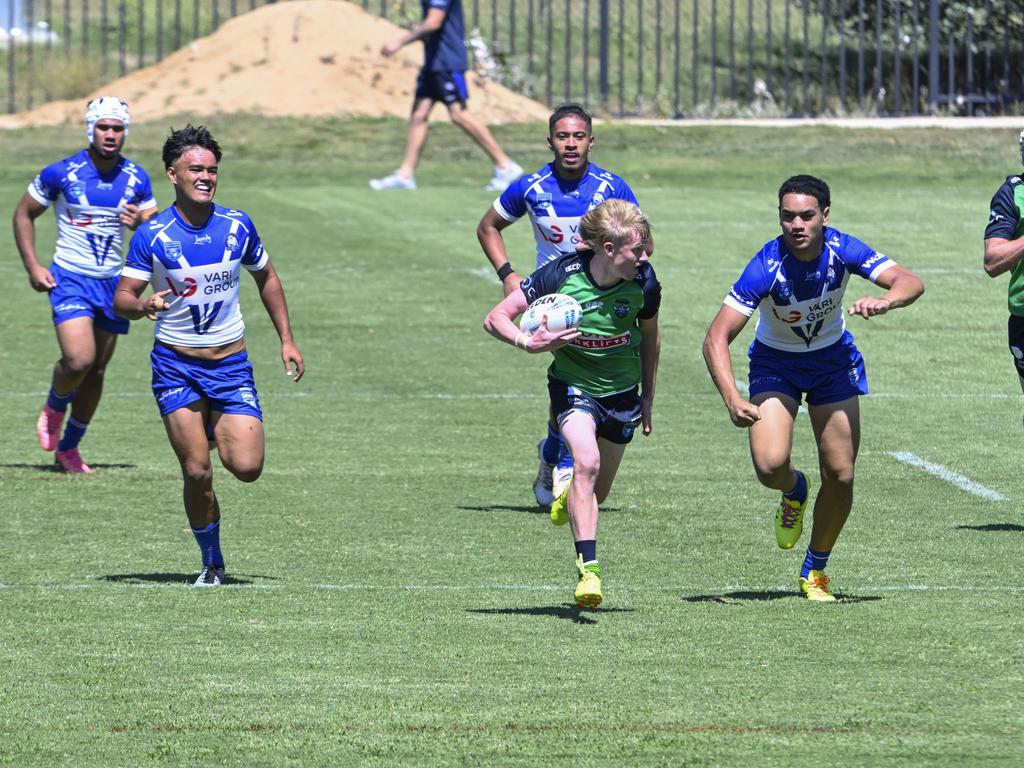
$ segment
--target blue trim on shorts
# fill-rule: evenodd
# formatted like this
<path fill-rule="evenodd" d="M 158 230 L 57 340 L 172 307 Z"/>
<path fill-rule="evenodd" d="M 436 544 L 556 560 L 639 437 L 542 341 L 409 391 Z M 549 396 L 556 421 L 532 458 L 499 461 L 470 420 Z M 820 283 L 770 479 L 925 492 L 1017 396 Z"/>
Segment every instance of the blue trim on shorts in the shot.
<path fill-rule="evenodd" d="M 749 348 L 749 397 L 768 392 L 776 392 L 790 396 L 799 404 L 805 393 L 808 405 L 825 405 L 868 394 L 868 382 L 863 358 L 853 341 L 852 335 L 847 330 L 839 341 L 823 349 L 804 353 L 789 352 L 775 349 L 755 340 Z"/>
<path fill-rule="evenodd" d="M 468 99 L 468 88 L 463 71 L 453 70 L 429 71 L 422 68 L 418 74 L 415 88 L 414 103 L 424 99 L 430 99 L 435 102 L 439 101 L 447 105 L 458 102 L 464 105 Z"/>
<path fill-rule="evenodd" d="M 617 444 L 625 445 L 632 441 L 636 429 L 641 423 L 641 400 L 638 387 L 622 392 L 602 397 L 596 397 L 580 389 L 549 377 L 548 386 L 552 412 L 559 427 L 572 411 L 587 412 L 595 421 L 597 436 Z"/>
<path fill-rule="evenodd" d="M 162 416 L 201 400 L 207 400 L 210 410 L 228 414 L 240 414 L 254 416 L 262 421 L 263 417 L 254 380 L 253 371 L 246 350 L 219 360 L 208 360 L 189 357 L 161 344 L 156 343 L 151 354 L 153 393 Z"/>
<path fill-rule="evenodd" d="M 114 294 L 120 277 L 100 278 L 92 277 L 75 272 L 54 263 L 48 269 L 58 284 L 48 292 L 48 297 L 51 305 L 53 325 L 57 326 L 72 319 L 80 317 L 89 317 L 93 319 L 95 327 L 112 334 L 125 335 L 129 332 L 130 321 L 115 314 L 113 307 Z"/>

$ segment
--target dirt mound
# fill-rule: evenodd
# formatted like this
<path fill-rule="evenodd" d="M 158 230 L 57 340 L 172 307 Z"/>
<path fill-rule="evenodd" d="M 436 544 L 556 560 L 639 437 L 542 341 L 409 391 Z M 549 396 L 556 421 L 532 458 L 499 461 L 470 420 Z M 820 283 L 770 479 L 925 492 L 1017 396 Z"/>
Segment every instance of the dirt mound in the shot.
<path fill-rule="evenodd" d="M 228 21 L 209 37 L 201 38 L 157 64 L 102 86 L 89 97 L 112 93 L 128 100 L 134 121 L 149 121 L 180 114 L 194 115 L 197 122 L 216 114 L 253 113 L 271 116 L 407 116 L 411 107 L 416 74 L 422 62 L 422 44 L 409 45 L 389 60 L 379 56 L 380 45 L 401 35 L 403 30 L 351 3 L 337 0 L 299 0 L 268 5 Z M 545 121 L 550 111 L 545 106 L 490 82 L 482 88 L 470 73 L 470 107 L 473 114 L 488 123 Z M 0 117 L 0 128 L 80 122 L 84 119 L 84 99 L 49 103 L 20 114 Z M 431 117 L 447 120 L 447 110 L 438 106 Z"/>

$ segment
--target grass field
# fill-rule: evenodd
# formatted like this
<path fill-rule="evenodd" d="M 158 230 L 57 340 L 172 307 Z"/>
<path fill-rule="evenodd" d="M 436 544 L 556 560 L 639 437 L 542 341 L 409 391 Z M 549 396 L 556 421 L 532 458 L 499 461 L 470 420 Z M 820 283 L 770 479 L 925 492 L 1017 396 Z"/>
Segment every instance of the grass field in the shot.
<path fill-rule="evenodd" d="M 67 477 L 51 472 L 32 430 L 56 352 L 47 303 L 27 285 L 9 235 L 3 240 L 6 340 L 0 351 L 0 692 L 0 764 L 18 766 L 552 765 L 1011 766 L 1024 762 L 1022 500 L 1020 395 L 1005 344 L 1005 279 L 989 280 L 981 270 L 982 235 L 991 194 L 1018 162 L 1013 131 L 600 127 L 594 159 L 630 179 L 656 230 L 664 344 L 652 435 L 631 446 L 600 524 L 606 602 L 596 613 L 572 606 L 572 538 L 533 507 L 530 489 L 546 405 L 543 359 L 526 357 L 486 336 L 480 322 L 500 293 L 473 234 L 489 202 L 487 165 L 446 125 L 431 135 L 416 194 L 371 194 L 365 180 L 390 170 L 405 128 L 400 122 L 272 121 L 238 118 L 211 124 L 226 150 L 217 200 L 251 212 L 283 278 L 308 376 L 296 386 L 284 377 L 272 328 L 248 280 L 242 298 L 268 433 L 268 467 L 257 485 L 243 485 L 216 469 L 230 584 L 218 590 L 191 590 L 199 556 L 181 509 L 179 473 L 148 390 L 151 328 L 137 322 L 109 367 L 105 399 L 82 448 L 96 474 Z M 844 601 L 833 606 L 809 605 L 794 592 L 803 549 L 777 550 L 770 525 L 776 497 L 755 482 L 743 432 L 732 427 L 700 359 L 700 340 L 728 287 L 755 249 L 777 233 L 775 189 L 795 172 L 815 172 L 833 185 L 833 221 L 923 275 L 928 293 L 914 306 L 883 318 L 849 323 L 866 357 L 872 394 L 862 402 L 864 428 L 855 507 L 829 568 Z M 34 172 L 81 146 L 76 127 L 5 133 L 0 209 L 11 211 Z M 150 168 L 161 206 L 172 198 L 158 166 L 165 126 L 133 126 L 127 154 Z M 524 166 L 544 163 L 543 128 L 506 127 L 496 135 Z M 516 267 L 532 262 L 529 226 L 507 229 Z M 809 471 L 815 460 L 807 417 L 800 416 L 794 456 Z M 954 472 L 1005 498 L 997 501 L 951 484 Z M 901 451 L 946 469 L 939 477 L 895 459 Z M 38 226 L 44 255 L 54 242 L 51 217 Z M 878 290 L 856 280 L 847 297 Z M 733 362 L 745 371 L 738 341 Z"/>

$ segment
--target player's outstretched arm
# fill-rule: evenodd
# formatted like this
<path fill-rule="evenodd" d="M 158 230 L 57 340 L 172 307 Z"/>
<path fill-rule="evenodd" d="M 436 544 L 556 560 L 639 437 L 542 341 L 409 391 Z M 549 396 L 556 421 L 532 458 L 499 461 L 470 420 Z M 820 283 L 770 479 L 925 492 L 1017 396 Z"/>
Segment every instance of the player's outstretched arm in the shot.
<path fill-rule="evenodd" d="M 135 320 L 145 317 L 151 320 L 156 320 L 159 312 L 166 311 L 169 307 L 169 300 L 164 298 L 171 293 L 170 289 L 152 293 L 147 299 L 143 300 L 141 296 L 149 282 L 140 279 L 122 276 L 115 291 L 114 298 L 114 309 L 117 314 L 130 320 Z"/>
<path fill-rule="evenodd" d="M 287 374 L 297 383 L 304 374 L 304 360 L 293 339 L 283 286 L 272 264 L 268 261 L 264 268 L 251 273 L 255 280 L 263 303 L 279 336 L 281 344 L 281 356 Z"/>
<path fill-rule="evenodd" d="M 501 231 L 512 223 L 499 215 L 492 206 L 485 213 L 478 224 L 477 231 L 478 240 L 485 254 L 501 280 L 505 296 L 511 295 L 517 288 L 523 279 L 512 270 Z"/>
<path fill-rule="evenodd" d="M 382 56 L 389 57 L 398 52 L 401 48 L 414 42 L 430 36 L 437 32 L 442 26 L 447 15 L 445 10 L 437 8 L 430 8 L 425 18 L 402 37 L 385 44 L 380 51 Z"/>
<path fill-rule="evenodd" d="M 865 318 L 883 314 L 890 310 L 910 305 L 925 292 L 923 281 L 913 272 L 899 265 L 894 265 L 879 275 L 876 284 L 888 290 L 880 297 L 864 297 L 854 302 L 847 312 L 851 315 L 859 315 Z"/>
<path fill-rule="evenodd" d="M 652 420 L 653 402 L 655 394 L 657 373 L 660 358 L 661 342 L 660 331 L 657 314 L 653 318 L 645 319 L 638 319 L 637 323 L 642 335 L 642 339 L 639 349 L 641 365 L 641 395 L 642 417 L 642 431 L 644 435 L 649 435 L 652 430 Z"/>
<path fill-rule="evenodd" d="M 703 355 L 710 374 L 729 412 L 731 420 L 738 427 L 749 427 L 760 419 L 759 409 L 741 396 L 734 378 L 729 346 L 745 326 L 749 318 L 728 306 L 722 306 L 708 330 L 703 345 Z"/>
<path fill-rule="evenodd" d="M 35 247 L 35 238 L 34 221 L 46 211 L 48 207 L 41 204 L 26 192 L 16 206 L 13 217 L 14 238 L 31 285 L 33 289 L 39 292 L 47 292 L 56 286 L 56 281 L 48 269 L 39 264 Z"/>

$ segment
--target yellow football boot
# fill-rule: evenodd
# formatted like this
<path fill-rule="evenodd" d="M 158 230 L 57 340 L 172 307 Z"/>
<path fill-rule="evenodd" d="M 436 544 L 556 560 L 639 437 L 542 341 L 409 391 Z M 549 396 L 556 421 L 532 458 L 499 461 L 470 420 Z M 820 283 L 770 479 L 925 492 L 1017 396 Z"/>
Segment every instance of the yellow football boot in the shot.
<path fill-rule="evenodd" d="M 600 574 L 600 566 L 595 562 L 584 565 L 582 555 L 578 555 L 576 565 L 579 572 L 579 577 L 575 592 L 575 602 L 578 608 L 596 609 L 601 603 L 603 599 Z"/>
<path fill-rule="evenodd" d="M 801 577 L 799 582 L 801 590 L 808 600 L 816 602 L 833 602 L 838 599 L 830 592 L 829 585 L 829 577 L 821 570 L 811 570 L 807 578 Z"/>

